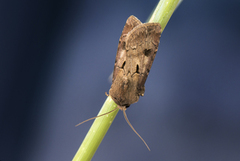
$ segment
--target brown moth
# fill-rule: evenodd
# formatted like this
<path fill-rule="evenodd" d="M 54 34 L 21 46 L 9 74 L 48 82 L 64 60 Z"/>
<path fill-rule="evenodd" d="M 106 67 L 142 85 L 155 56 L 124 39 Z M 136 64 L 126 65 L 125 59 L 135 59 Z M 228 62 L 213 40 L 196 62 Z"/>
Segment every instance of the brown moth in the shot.
<path fill-rule="evenodd" d="M 160 40 L 161 32 L 161 27 L 159 23 L 143 23 L 134 16 L 130 16 L 127 20 L 119 40 L 118 50 L 116 56 L 114 69 L 111 87 L 109 91 L 109 94 L 116 104 L 120 106 L 124 106 L 128 107 L 139 100 L 139 96 L 143 96 L 145 91 L 145 83 L 149 73 L 157 51 Z"/>
<path fill-rule="evenodd" d="M 114 101 L 118 106 L 118 107 L 108 112 L 86 120 L 76 125 L 77 126 L 88 121 L 108 114 L 114 111 L 118 108 L 123 111 L 124 117 L 129 125 L 132 129 L 140 138 L 144 143 L 149 150 L 150 150 L 147 144 L 143 139 L 137 132 L 133 127 L 129 121 L 126 114 L 126 108 L 135 103 L 139 100 L 139 96 L 143 96 L 145 91 L 145 83 L 155 57 L 158 47 L 160 41 L 161 31 L 161 27 L 159 23 L 143 23 L 134 16 L 130 16 L 127 20 L 122 32 L 119 42 L 115 63 L 113 74 L 112 84 L 110 89 L 109 94 Z"/>

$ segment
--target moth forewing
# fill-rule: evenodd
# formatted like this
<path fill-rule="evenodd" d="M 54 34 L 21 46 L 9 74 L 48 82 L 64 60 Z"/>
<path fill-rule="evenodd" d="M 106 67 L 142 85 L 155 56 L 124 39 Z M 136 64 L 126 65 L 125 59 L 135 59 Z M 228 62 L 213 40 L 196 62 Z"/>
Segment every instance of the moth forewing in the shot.
<path fill-rule="evenodd" d="M 112 85 L 109 92 L 110 95 L 117 104 L 121 106 L 129 106 L 134 103 L 138 101 L 139 97 L 144 95 L 145 88 L 144 85 L 145 83 L 153 62 L 157 51 L 161 33 L 161 27 L 159 23 L 143 23 L 145 24 L 140 24 L 136 26 L 129 31 L 126 35 L 122 41 L 123 33 L 120 39 L 119 43 L 123 43 L 119 47 L 116 58 L 115 63 Z M 131 19 L 129 18 L 124 28 L 125 28 Z"/>
<path fill-rule="evenodd" d="M 127 20 L 122 32 L 121 36 L 120 37 L 117 51 L 117 55 L 116 56 L 114 68 L 112 82 L 113 82 L 117 74 L 119 69 L 116 68 L 122 68 L 124 63 L 126 60 L 126 55 L 125 57 L 126 53 L 125 46 L 126 37 L 128 33 L 129 32 L 135 27 L 139 25 L 140 24 L 142 24 L 140 20 L 138 20 L 135 16 L 131 15 Z"/>

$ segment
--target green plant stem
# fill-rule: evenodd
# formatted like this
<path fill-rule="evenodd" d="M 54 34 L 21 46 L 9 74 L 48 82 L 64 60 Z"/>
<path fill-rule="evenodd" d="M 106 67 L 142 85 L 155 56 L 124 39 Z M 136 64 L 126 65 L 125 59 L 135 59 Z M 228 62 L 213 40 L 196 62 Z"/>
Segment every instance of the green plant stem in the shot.
<path fill-rule="evenodd" d="M 93 156 L 109 128 L 113 121 L 115 117 L 119 110 L 118 108 L 117 110 L 111 113 L 101 117 L 96 118 L 87 134 L 78 151 L 73 159 L 73 161 L 90 161 Z M 112 100 L 110 96 L 106 99 L 106 100 L 100 111 L 98 115 L 100 115 L 108 112 L 115 109 L 117 106 L 117 104 Z"/>
<path fill-rule="evenodd" d="M 167 24 L 173 13 L 177 7 L 182 1 L 183 0 L 160 0 L 158 4 L 153 13 L 151 16 L 151 17 L 148 22 L 157 22 L 161 24 L 162 30 L 162 32 L 165 28 Z"/>
<path fill-rule="evenodd" d="M 105 135 L 114 119 L 119 110 L 118 108 L 117 110 L 104 116 L 95 119 L 85 138 L 73 159 L 73 161 L 90 161 L 95 153 L 97 149 Z M 158 4 L 154 11 L 149 20 L 149 22 L 156 22 L 160 23 L 162 27 L 162 31 L 163 31 L 168 22 L 170 18 L 177 6 L 180 0 L 161 0 Z M 112 100 L 110 96 L 108 96 L 108 97 L 101 109 L 98 115 L 100 115 L 108 112 L 115 109 L 118 105 Z"/>

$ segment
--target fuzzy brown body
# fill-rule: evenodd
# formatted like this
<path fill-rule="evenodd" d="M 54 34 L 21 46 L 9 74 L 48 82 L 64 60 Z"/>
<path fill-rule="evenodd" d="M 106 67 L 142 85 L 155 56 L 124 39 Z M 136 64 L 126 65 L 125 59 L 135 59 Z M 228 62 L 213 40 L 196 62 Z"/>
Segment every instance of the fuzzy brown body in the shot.
<path fill-rule="evenodd" d="M 115 63 L 113 74 L 112 84 L 110 89 L 109 94 L 116 104 L 127 107 L 139 100 L 139 96 L 143 96 L 145 91 L 145 83 L 149 73 L 157 51 L 160 40 L 161 32 L 161 27 L 159 23 L 143 23 L 134 16 L 130 16 L 127 20 L 121 35 L 119 42 Z"/>

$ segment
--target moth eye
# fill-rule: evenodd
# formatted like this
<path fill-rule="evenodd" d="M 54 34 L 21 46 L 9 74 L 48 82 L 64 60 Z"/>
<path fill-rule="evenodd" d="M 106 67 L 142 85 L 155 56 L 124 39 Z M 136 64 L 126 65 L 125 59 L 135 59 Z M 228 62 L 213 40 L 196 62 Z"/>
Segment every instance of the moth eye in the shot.
<path fill-rule="evenodd" d="M 136 68 L 136 73 L 139 73 L 139 65 L 137 65 Z"/>
<path fill-rule="evenodd" d="M 122 67 L 123 69 L 125 67 L 126 61 L 124 61 Z"/>
<path fill-rule="evenodd" d="M 151 49 L 145 49 L 144 51 L 144 55 L 148 57 L 150 55 L 151 51 Z"/>

